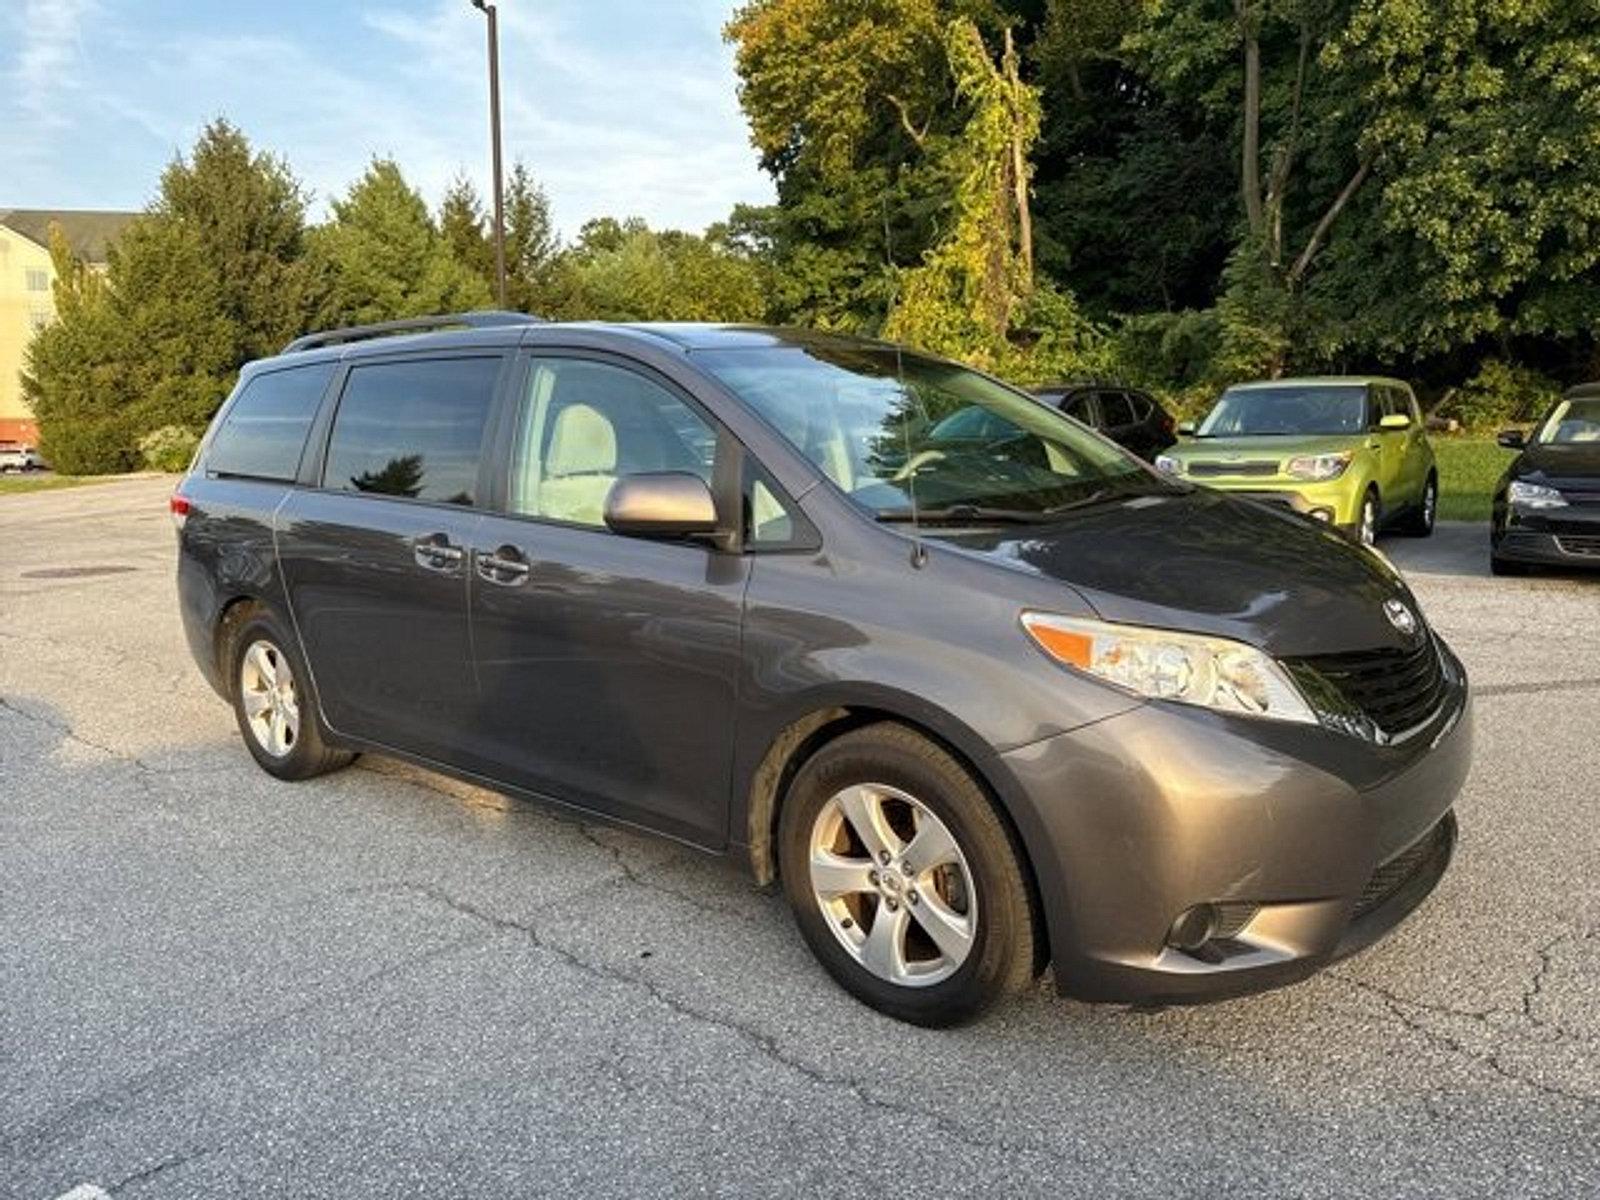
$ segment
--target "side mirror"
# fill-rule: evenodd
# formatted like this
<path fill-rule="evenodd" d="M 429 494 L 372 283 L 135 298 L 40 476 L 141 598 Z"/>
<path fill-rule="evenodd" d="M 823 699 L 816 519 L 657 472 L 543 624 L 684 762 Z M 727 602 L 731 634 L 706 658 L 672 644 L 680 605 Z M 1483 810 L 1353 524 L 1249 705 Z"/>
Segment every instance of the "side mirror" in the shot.
<path fill-rule="evenodd" d="M 607 494 L 603 512 L 606 525 L 615 533 L 646 538 L 671 538 L 714 533 L 718 530 L 718 518 L 712 492 L 699 476 L 682 472 L 647 472 L 628 475 L 617 479 Z"/>
<path fill-rule="evenodd" d="M 1409 428 L 1412 420 L 1408 414 L 1397 413 L 1382 416 L 1379 422 L 1379 428 L 1387 430 L 1401 430 Z"/>
<path fill-rule="evenodd" d="M 1176 427 L 1176 431 L 1179 435 L 1188 436 L 1193 436 L 1196 431 L 1196 423 L 1191 420 L 1179 421 Z"/>
<path fill-rule="evenodd" d="M 1496 439 L 1499 446 L 1512 450 L 1523 450 L 1526 446 L 1526 437 L 1522 430 L 1511 429 L 1500 432 Z"/>

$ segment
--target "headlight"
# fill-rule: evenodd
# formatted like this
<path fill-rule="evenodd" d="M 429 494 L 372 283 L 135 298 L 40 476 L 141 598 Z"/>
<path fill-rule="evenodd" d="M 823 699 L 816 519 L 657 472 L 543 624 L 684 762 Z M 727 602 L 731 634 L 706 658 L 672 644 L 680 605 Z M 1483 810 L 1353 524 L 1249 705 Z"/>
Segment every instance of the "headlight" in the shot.
<path fill-rule="evenodd" d="M 1298 456 L 1290 459 L 1287 466 L 1287 474 L 1294 478 L 1311 481 L 1324 481 L 1337 478 L 1345 471 L 1353 457 L 1353 452 L 1343 452 L 1316 455 Z"/>
<path fill-rule="evenodd" d="M 1022 617 L 1022 625 L 1037 644 L 1054 660 L 1140 695 L 1191 704 L 1228 712 L 1313 724 L 1318 720 L 1279 663 L 1253 646 L 1227 639 L 1027 611 Z"/>
<path fill-rule="evenodd" d="M 1182 474 L 1182 461 L 1169 455 L 1158 455 L 1154 461 L 1154 466 L 1160 471 L 1170 475 L 1177 476 Z"/>
<path fill-rule="evenodd" d="M 1541 509 L 1565 507 L 1568 503 L 1559 491 L 1550 487 L 1513 480 L 1508 487 L 1508 499 L 1511 504 L 1533 509 Z"/>

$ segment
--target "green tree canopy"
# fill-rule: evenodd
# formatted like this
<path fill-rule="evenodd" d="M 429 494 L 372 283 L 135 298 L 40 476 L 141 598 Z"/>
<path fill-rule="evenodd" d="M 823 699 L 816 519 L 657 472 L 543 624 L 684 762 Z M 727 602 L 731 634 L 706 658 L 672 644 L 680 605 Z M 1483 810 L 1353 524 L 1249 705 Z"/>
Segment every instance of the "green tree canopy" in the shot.
<path fill-rule="evenodd" d="M 396 162 L 377 158 L 344 198 L 332 202 L 333 220 L 313 231 L 309 254 L 325 284 L 321 319 L 328 324 L 355 324 L 483 307 L 491 303 L 490 289 L 481 275 L 457 258 L 431 218 L 423 198 L 405 180 Z"/>

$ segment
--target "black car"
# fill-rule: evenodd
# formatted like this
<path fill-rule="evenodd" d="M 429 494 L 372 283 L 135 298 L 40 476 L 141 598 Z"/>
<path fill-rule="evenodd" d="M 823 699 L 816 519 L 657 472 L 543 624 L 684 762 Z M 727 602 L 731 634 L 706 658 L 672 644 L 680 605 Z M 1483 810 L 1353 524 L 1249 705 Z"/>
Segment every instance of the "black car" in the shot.
<path fill-rule="evenodd" d="M 1059 384 L 1033 389 L 1035 395 L 1076 420 L 1099 431 L 1149 461 L 1176 442 L 1176 421 L 1155 399 L 1143 391 L 1119 386 L 1096 384 Z"/>
<path fill-rule="evenodd" d="M 1491 524 L 1491 568 L 1495 574 L 1522 574 L 1535 565 L 1600 569 L 1600 382 L 1570 389 L 1528 436 L 1516 429 L 1501 433 L 1497 441 L 1506 448 L 1520 450 L 1496 488 Z"/>
<path fill-rule="evenodd" d="M 194 660 L 234 712 L 245 745 L 261 768 L 285 780 L 309 779 L 369 749 L 737 858 L 762 882 L 780 880 L 803 937 L 829 972 L 860 999 L 900 1018 L 936 1024 L 967 1016 L 1052 963 L 1061 989 L 1089 1000 L 1205 999 L 1290 982 L 1378 939 L 1423 900 L 1448 865 L 1471 742 L 1467 678 L 1385 560 L 1302 518 L 1167 478 L 1021 392 L 957 364 L 858 338 L 749 327 L 552 324 L 510 314 L 472 314 L 310 336 L 245 369 L 170 503 L 179 528 L 178 599 Z"/>

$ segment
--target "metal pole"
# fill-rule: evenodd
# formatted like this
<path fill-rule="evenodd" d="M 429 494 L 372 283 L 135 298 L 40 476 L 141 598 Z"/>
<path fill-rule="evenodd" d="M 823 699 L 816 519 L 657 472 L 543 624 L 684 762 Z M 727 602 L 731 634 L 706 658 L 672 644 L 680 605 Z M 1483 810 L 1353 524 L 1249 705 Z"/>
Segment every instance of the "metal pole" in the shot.
<path fill-rule="evenodd" d="M 502 310 L 507 306 L 506 281 L 505 240 L 498 47 L 497 6 L 484 0 L 472 0 L 474 6 L 484 12 L 487 18 L 490 96 L 490 118 L 491 128 L 497 299 Z"/>

